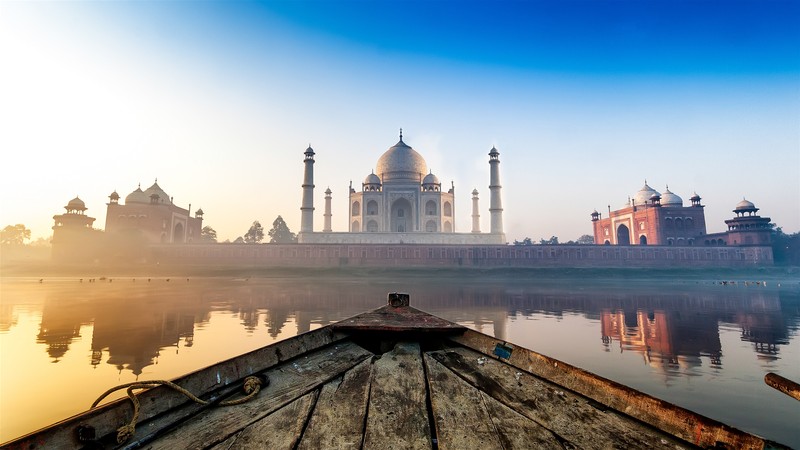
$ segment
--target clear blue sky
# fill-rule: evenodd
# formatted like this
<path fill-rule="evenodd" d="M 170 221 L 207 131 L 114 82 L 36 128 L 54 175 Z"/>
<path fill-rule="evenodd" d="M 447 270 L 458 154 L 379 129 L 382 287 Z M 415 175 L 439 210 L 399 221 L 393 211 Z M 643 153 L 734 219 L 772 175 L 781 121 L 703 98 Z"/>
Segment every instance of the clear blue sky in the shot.
<path fill-rule="evenodd" d="M 563 242 L 591 232 L 589 213 L 619 207 L 647 181 L 660 192 L 667 186 L 687 201 L 694 190 L 704 198 L 708 232 L 721 231 L 735 204 L 745 196 L 787 231 L 800 231 L 800 1 L 572 1 L 507 2 L 422 1 L 206 2 L 0 2 L 0 150 L 2 160 L 0 226 L 23 222 L 36 237 L 50 236 L 52 219 L 75 194 L 85 201 L 99 228 L 104 228 L 106 197 L 115 189 L 124 197 L 139 184 L 147 188 L 155 179 L 179 206 L 202 207 L 221 240 L 237 238 L 257 219 L 267 226 L 281 214 L 294 232 L 299 228 L 303 151 L 310 142 L 317 152 L 315 228 L 321 229 L 324 188 L 333 190 L 334 230 L 345 231 L 348 182 L 358 187 L 403 126 L 405 141 L 419 151 L 443 183 L 455 182 L 457 230 L 470 231 L 470 191 L 480 190 L 483 230 L 488 230 L 488 150 L 495 144 L 500 152 L 506 230 L 509 240 L 558 236 Z"/>

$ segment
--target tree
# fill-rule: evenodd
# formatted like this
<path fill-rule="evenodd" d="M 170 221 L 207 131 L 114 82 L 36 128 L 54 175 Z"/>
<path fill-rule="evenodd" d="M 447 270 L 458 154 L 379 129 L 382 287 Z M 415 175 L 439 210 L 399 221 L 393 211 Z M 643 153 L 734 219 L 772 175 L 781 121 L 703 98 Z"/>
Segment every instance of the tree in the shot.
<path fill-rule="evenodd" d="M 559 238 L 555 236 L 551 236 L 551 238 L 546 240 L 541 238 L 539 244 L 544 245 L 555 245 L 559 244 L 558 239 Z"/>
<path fill-rule="evenodd" d="M 280 215 L 279 215 L 272 224 L 272 229 L 267 233 L 270 237 L 270 243 L 293 243 L 297 241 L 297 238 L 295 234 L 291 232 L 285 222 Z"/>
<path fill-rule="evenodd" d="M 235 244 L 240 244 L 245 243 L 245 241 L 243 237 L 239 236 L 232 242 Z"/>
<path fill-rule="evenodd" d="M 515 245 L 520 246 L 526 246 L 533 245 L 531 238 L 527 237 L 526 237 L 521 241 L 516 240 L 512 243 Z"/>
<path fill-rule="evenodd" d="M 781 227 L 776 227 L 772 239 L 773 257 L 776 265 L 791 266 L 800 266 L 800 232 L 789 234 L 784 233 Z"/>
<path fill-rule="evenodd" d="M 208 242 L 217 243 L 217 233 L 212 227 L 208 226 L 204 226 L 201 230 L 200 236 L 202 242 Z"/>
<path fill-rule="evenodd" d="M 4 245 L 22 245 L 26 239 L 30 239 L 31 231 L 22 224 L 18 224 L 14 225 L 9 225 L 0 231 L 0 243 Z"/>
<path fill-rule="evenodd" d="M 589 245 L 594 244 L 594 237 L 590 235 L 586 234 L 584 234 L 577 239 L 576 243 L 582 245 Z"/>
<path fill-rule="evenodd" d="M 249 244 L 262 242 L 264 235 L 263 228 L 259 221 L 255 220 L 247 232 L 244 236 L 244 242 Z"/>

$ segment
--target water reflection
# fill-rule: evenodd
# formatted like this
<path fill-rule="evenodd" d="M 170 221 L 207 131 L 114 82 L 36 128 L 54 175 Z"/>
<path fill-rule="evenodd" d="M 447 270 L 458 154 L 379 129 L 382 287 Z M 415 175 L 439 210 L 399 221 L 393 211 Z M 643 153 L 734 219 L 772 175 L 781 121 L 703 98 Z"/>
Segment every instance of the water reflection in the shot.
<path fill-rule="evenodd" d="M 763 289 L 759 291 L 730 288 L 670 289 L 647 293 L 623 288 L 606 288 L 601 294 L 579 290 L 544 290 L 536 286 L 509 286 L 505 284 L 428 282 L 414 286 L 413 304 L 421 308 L 506 340 L 508 318 L 578 314 L 600 323 L 599 337 L 606 351 L 637 352 L 651 366 L 668 370 L 681 366 L 690 368 L 701 364 L 701 357 L 709 358 L 711 366 L 722 369 L 724 361 L 720 339 L 720 324 L 736 325 L 741 331 L 741 340 L 752 343 L 752 351 L 764 359 L 780 359 L 781 346 L 788 345 L 790 336 L 797 331 L 800 313 L 797 301 L 781 301 L 781 291 Z M 81 338 L 81 328 L 92 324 L 91 355 L 87 363 L 95 366 L 104 362 L 139 376 L 146 367 L 156 363 L 161 351 L 193 346 L 195 328 L 207 326 L 213 313 L 236 314 L 245 332 L 254 333 L 262 323 L 270 337 L 277 338 L 290 321 L 296 324 L 298 332 L 304 332 L 381 305 L 387 289 L 387 285 L 337 282 L 299 284 L 293 281 L 187 282 L 180 283 L 157 280 L 144 286 L 132 280 L 117 280 L 114 285 L 66 285 L 46 290 L 37 342 L 44 345 L 51 362 L 58 362 L 69 351 L 71 342 Z M 0 330 L 5 331 L 15 327 L 14 298 L 0 309 Z"/>

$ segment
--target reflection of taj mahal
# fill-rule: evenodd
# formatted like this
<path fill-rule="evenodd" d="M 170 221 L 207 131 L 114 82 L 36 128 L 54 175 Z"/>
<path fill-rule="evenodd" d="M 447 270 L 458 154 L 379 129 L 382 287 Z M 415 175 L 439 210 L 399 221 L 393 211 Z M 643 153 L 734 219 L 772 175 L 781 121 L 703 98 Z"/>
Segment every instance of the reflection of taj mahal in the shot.
<path fill-rule="evenodd" d="M 490 175 L 490 203 L 491 233 L 481 233 L 479 224 L 478 191 L 472 190 L 472 229 L 470 233 L 457 233 L 455 229 L 455 189 L 453 185 L 445 192 L 437 176 L 430 172 L 423 157 L 404 142 L 401 129 L 399 142 L 390 148 L 378 159 L 375 170 L 365 178 L 360 191 L 356 191 L 351 184 L 349 189 L 348 220 L 349 232 L 331 232 L 331 190 L 326 189 L 324 225 L 322 233 L 313 231 L 313 177 L 314 151 L 310 146 L 305 153 L 305 174 L 303 188 L 302 218 L 299 239 L 300 243 L 409 243 L 432 244 L 506 244 L 506 239 L 503 231 L 499 176 L 499 152 L 493 147 L 489 153 Z"/>

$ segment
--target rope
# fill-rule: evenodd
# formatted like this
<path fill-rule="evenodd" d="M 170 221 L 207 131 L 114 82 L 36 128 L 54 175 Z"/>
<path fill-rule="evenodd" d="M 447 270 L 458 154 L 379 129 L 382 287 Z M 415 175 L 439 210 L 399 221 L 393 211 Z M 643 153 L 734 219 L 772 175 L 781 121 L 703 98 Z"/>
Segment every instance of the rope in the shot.
<path fill-rule="evenodd" d="M 149 381 L 133 382 L 120 385 L 110 389 L 103 393 L 98 399 L 94 401 L 90 409 L 94 408 L 106 397 L 116 391 L 127 388 L 126 392 L 128 397 L 131 401 L 134 409 L 131 421 L 117 429 L 117 443 L 122 444 L 131 438 L 135 432 L 135 427 L 140 411 L 140 403 L 138 398 L 134 393 L 134 389 L 146 389 L 160 386 L 164 386 L 172 389 L 182 394 L 191 400 L 202 405 L 210 405 L 209 401 L 202 400 L 187 390 L 169 381 L 163 380 L 151 380 Z M 234 400 L 230 400 L 219 402 L 219 406 L 230 406 L 242 404 L 252 399 L 260 390 L 262 386 L 268 384 L 268 380 L 265 382 L 257 376 L 247 376 L 244 381 L 243 388 L 245 396 Z"/>

